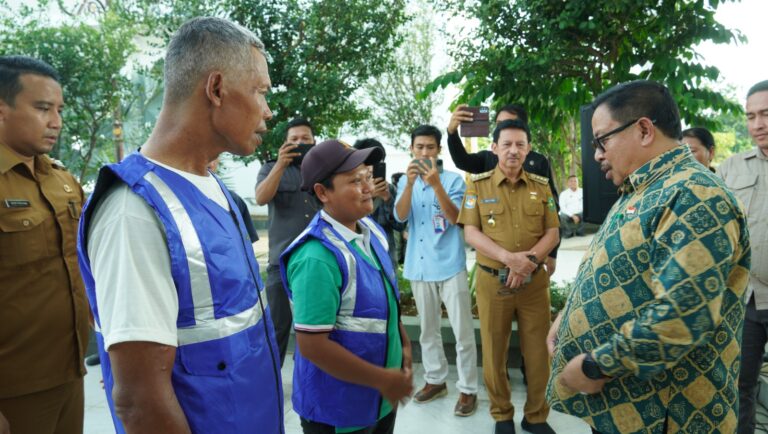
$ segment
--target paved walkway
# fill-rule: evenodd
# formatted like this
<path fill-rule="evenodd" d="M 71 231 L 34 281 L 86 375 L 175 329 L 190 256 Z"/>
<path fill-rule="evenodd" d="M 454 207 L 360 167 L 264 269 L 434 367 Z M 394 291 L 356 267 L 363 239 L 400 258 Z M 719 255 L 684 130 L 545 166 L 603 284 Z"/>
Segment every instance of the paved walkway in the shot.
<path fill-rule="evenodd" d="M 454 385 L 458 379 L 455 366 L 451 364 L 448 380 L 449 392 L 448 396 L 426 404 L 417 404 L 413 402 L 400 409 L 397 418 L 395 434 L 457 434 L 476 433 L 489 434 L 493 432 L 493 422 L 489 414 L 489 403 L 484 385 L 479 392 L 479 407 L 475 414 L 466 418 L 453 416 L 453 408 L 458 398 L 458 393 Z M 114 432 L 104 392 L 100 384 L 101 375 L 100 370 L 91 368 L 85 379 L 85 434 L 105 434 Z M 286 408 L 285 422 L 286 434 L 302 434 L 299 417 L 292 409 L 290 401 L 293 364 L 289 356 L 282 371 L 285 392 Z M 591 434 L 588 425 L 576 418 L 552 411 L 548 420 L 558 434 Z M 518 432 L 523 432 L 519 425 L 522 418 L 522 409 L 525 402 L 525 387 L 519 370 L 513 369 L 510 373 L 513 386 L 512 401 L 517 410 L 516 419 Z M 414 376 L 417 387 L 423 386 L 423 369 L 420 363 L 414 366 Z"/>

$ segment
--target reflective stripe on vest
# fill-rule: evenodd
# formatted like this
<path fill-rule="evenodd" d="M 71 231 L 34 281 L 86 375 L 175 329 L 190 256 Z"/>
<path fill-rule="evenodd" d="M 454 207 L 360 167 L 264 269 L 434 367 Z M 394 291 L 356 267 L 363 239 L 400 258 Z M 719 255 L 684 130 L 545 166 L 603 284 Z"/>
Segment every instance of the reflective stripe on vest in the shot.
<path fill-rule="evenodd" d="M 385 250 L 389 251 L 390 247 L 394 246 L 389 246 L 386 234 L 379 229 L 379 228 L 370 217 L 366 217 L 361 220 L 361 224 L 362 223 L 370 230 L 372 234 L 374 234 L 385 249 Z"/>
<path fill-rule="evenodd" d="M 387 319 L 364 318 L 358 317 L 353 315 L 357 300 L 356 260 L 353 254 L 347 247 L 346 243 L 335 235 L 329 226 L 322 230 L 323 234 L 330 243 L 340 251 L 345 260 L 348 271 L 347 285 L 342 292 L 339 312 L 334 327 L 335 329 L 353 332 L 360 332 L 386 334 Z M 373 232 L 374 230 L 371 225 L 361 219 L 359 222 L 371 231 L 379 239 L 379 235 Z"/>
<path fill-rule="evenodd" d="M 144 179 L 153 186 L 166 204 L 179 231 L 189 269 L 191 295 L 194 306 L 195 325 L 177 329 L 178 345 L 186 345 L 223 338 L 240 332 L 258 323 L 262 317 L 262 308 L 257 304 L 237 314 L 217 319 L 214 314 L 213 298 L 207 266 L 200 240 L 190 217 L 182 203 L 169 186 L 153 171 L 149 171 L 144 175 Z M 258 294 L 264 303 L 264 308 L 266 311 L 266 297 L 262 294 Z"/>

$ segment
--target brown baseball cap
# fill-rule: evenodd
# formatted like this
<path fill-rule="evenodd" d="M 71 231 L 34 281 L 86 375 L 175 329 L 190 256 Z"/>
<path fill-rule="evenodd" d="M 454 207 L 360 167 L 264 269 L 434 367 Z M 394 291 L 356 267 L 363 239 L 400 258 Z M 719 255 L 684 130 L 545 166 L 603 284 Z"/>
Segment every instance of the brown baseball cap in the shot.
<path fill-rule="evenodd" d="M 346 172 L 355 168 L 362 164 L 372 165 L 380 161 L 383 157 L 382 149 L 375 147 L 359 150 L 353 148 L 338 139 L 331 139 L 315 145 L 304 157 L 301 164 L 302 190 L 311 192 L 315 183 L 321 182 L 334 174 Z"/>

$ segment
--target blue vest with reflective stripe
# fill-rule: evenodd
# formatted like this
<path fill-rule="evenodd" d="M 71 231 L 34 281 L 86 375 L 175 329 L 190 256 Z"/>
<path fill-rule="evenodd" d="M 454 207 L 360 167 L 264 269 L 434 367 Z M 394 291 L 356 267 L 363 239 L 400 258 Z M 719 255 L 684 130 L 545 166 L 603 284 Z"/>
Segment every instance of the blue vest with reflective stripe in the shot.
<path fill-rule="evenodd" d="M 291 253 L 310 238 L 316 238 L 335 255 L 342 275 L 341 298 L 335 326 L 329 337 L 360 358 L 379 366 L 385 367 L 387 352 L 387 329 L 389 314 L 387 290 L 380 271 L 370 264 L 325 221 L 318 212 L 305 230 L 280 256 L 280 271 L 284 286 L 292 299 L 292 294 L 287 279 L 287 266 Z M 378 421 L 382 396 L 376 389 L 341 381 L 326 373 L 302 356 L 297 345 L 295 355 L 292 400 L 294 410 L 305 419 L 338 427 L 371 426 Z M 372 234 L 370 238 L 372 248 L 398 300 L 399 296 L 394 270 L 386 248 L 386 236 L 381 228 L 367 217 L 358 222 L 369 228 Z"/>
<path fill-rule="evenodd" d="M 178 343 L 172 377 L 175 393 L 193 433 L 283 433 L 283 404 L 279 357 L 272 324 L 254 254 L 239 213 L 227 211 L 200 192 L 195 186 L 178 174 L 154 164 L 136 152 L 119 164 L 108 165 L 102 169 L 94 192 L 86 204 L 80 224 L 78 246 L 80 265 L 94 318 L 98 329 L 100 321 L 94 281 L 87 250 L 87 232 L 94 208 L 112 184 L 123 181 L 154 210 L 164 228 L 170 254 L 171 272 L 178 296 Z M 103 338 L 97 329 L 96 333 L 106 394 L 117 432 L 124 430 L 114 411 L 112 396 L 113 379 L 108 354 L 105 350 Z M 235 203 L 219 180 L 231 210 L 237 210 Z M 159 252 L 146 252 L 153 256 Z"/>

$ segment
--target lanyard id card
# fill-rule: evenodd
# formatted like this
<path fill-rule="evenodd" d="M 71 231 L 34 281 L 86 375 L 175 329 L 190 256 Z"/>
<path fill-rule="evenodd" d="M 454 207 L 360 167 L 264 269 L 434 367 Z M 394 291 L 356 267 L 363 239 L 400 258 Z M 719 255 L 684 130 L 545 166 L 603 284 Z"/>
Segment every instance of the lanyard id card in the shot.
<path fill-rule="evenodd" d="M 446 221 L 445 217 L 441 214 L 438 214 L 433 216 L 433 220 L 432 218 L 434 231 L 437 234 L 445 232 L 446 228 Z"/>

